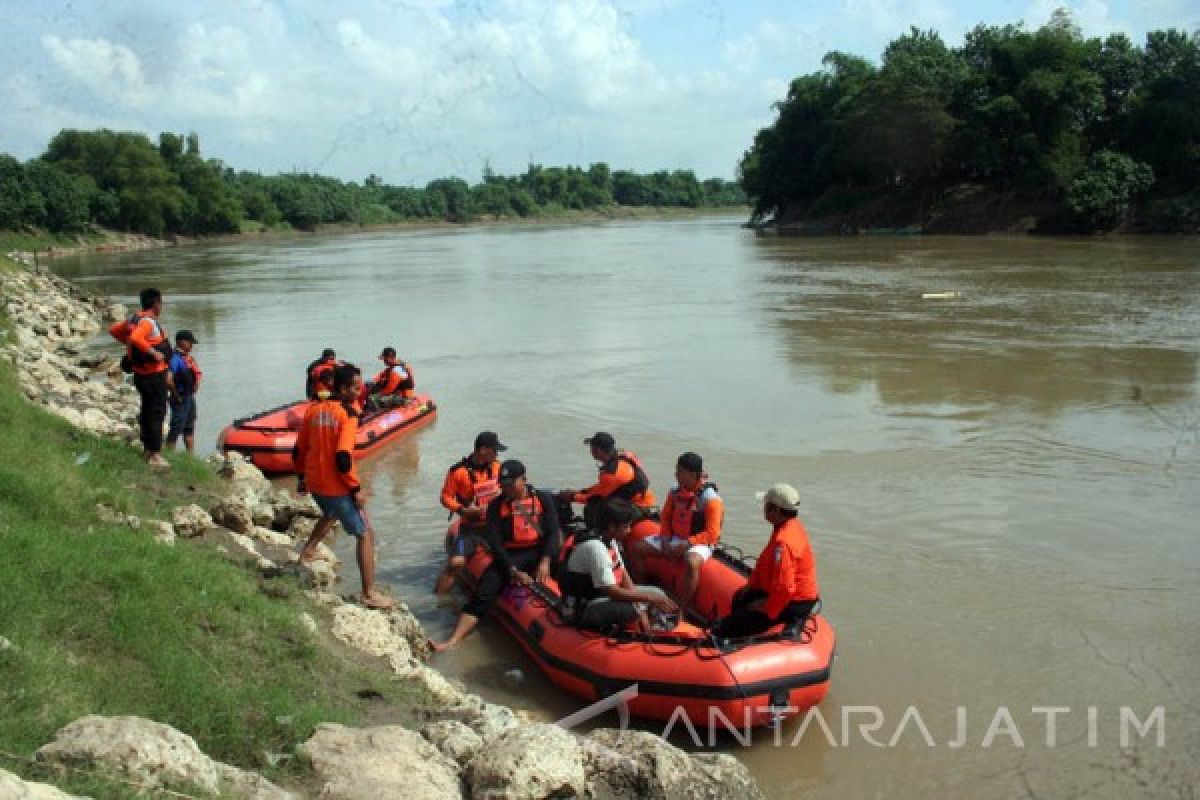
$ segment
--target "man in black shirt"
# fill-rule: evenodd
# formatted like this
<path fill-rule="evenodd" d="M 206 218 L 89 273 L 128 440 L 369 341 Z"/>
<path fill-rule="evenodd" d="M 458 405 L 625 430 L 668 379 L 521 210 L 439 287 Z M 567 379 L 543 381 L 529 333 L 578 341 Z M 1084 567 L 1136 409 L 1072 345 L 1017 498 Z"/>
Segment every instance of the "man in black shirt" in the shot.
<path fill-rule="evenodd" d="M 525 467 L 520 461 L 508 460 L 501 465 L 499 480 L 502 493 L 488 505 L 484 537 L 493 560 L 480 577 L 475 593 L 465 606 L 451 637 L 444 642 L 433 644 L 434 649 L 440 652 L 454 647 L 478 625 L 479 620 L 491 607 L 505 586 L 512 582 L 527 586 L 534 582 L 544 582 L 550 573 L 550 566 L 557 556 L 561 543 L 561 532 L 554 497 L 550 493 L 537 490 L 527 483 Z"/>

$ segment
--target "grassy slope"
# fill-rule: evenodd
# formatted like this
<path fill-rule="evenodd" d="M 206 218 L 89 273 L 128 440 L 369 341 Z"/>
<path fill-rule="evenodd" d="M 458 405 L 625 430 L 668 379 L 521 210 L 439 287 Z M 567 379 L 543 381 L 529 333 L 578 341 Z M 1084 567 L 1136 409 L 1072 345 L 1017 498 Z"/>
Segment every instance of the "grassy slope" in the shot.
<path fill-rule="evenodd" d="M 149 476 L 135 450 L 83 433 L 26 402 L 16 388 L 13 367 L 2 358 L 0 372 L 0 634 L 15 645 L 0 652 L 0 752 L 0 766 L 34 779 L 48 779 L 11 755 L 28 756 L 61 726 L 87 713 L 140 715 L 170 724 L 195 737 L 208 755 L 246 767 L 262 767 L 266 753 L 290 752 L 321 721 L 353 722 L 362 708 L 353 691 L 369 685 L 395 697 L 383 676 L 338 658 L 309 639 L 298 622 L 298 604 L 269 599 L 254 574 L 224 560 L 212 549 L 181 541 L 173 548 L 156 544 L 149 533 L 100 523 L 93 512 L 97 501 L 149 517 L 168 518 L 170 507 L 210 496 L 217 482 L 205 464 L 180 455 L 168 479 Z M 101 779 L 52 780 L 99 797 L 129 796 L 129 788 L 108 789 Z M 91 454 L 84 465 L 75 463 L 81 453 Z M 273 594 L 290 590 L 285 584 L 272 587 Z"/>

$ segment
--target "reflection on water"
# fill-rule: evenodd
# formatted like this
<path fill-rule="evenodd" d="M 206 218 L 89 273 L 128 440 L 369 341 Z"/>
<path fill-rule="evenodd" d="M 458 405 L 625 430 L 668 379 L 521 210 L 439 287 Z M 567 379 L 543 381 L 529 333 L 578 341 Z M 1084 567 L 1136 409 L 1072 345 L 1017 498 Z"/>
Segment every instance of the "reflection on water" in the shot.
<path fill-rule="evenodd" d="M 908 735 L 882 749 L 853 736 L 844 747 L 807 732 L 796 747 L 775 748 L 768 733 L 749 748 L 718 742 L 748 763 L 771 796 L 1169 797 L 1196 785 L 1195 753 L 1200 752 L 1200 656 L 1194 632 L 1200 613 L 1200 460 L 1197 358 L 1200 354 L 1200 249 L 1189 239 L 876 238 L 788 239 L 757 237 L 730 219 L 401 232 L 235 244 L 84 259 L 57 265 L 70 276 L 126 298 L 150 283 L 167 292 L 166 326 L 196 331 L 206 379 L 197 441 L 210 444 L 227 421 L 298 395 L 304 366 L 326 345 L 373 371 L 380 346 L 394 344 L 439 404 L 439 420 L 364 464 L 383 577 L 435 631 L 454 620 L 427 592 L 441 561 L 446 516 L 436 500 L 446 468 L 468 451 L 476 431 L 494 428 L 542 488 L 585 484 L 595 472 L 581 438 L 605 428 L 644 459 L 657 492 L 666 491 L 678 452 L 700 451 L 728 502 L 727 539 L 754 553 L 767 537 L 752 492 L 781 479 L 800 487 L 829 615 L 839 630 L 839 657 L 824 712 L 839 736 L 845 707 L 880 706 L 887 740 L 908 706 L 918 707 L 939 746 Z M 548 686 L 508 637 L 489 628 L 437 664 L 491 697 L 556 719 L 577 704 Z M 1121 706 L 1166 708 L 1167 747 L 1146 742 L 1122 752 L 1113 727 Z M 1010 706 L 1027 746 L 979 746 L 999 705 Z M 1077 708 L 1062 724 L 1064 746 L 1049 749 L 1033 705 Z M 948 748 L 959 705 L 969 710 L 970 745 Z M 1097 706 L 1104 734 L 1092 749 L 1081 726 L 1088 706 Z M 960 291 L 954 300 L 921 300 L 922 292 Z M 515 665 L 526 675 L 518 687 L 502 678 Z M 779 733 L 789 745 L 798 730 L 793 722 Z M 348 542 L 335 543 L 353 574 Z"/>

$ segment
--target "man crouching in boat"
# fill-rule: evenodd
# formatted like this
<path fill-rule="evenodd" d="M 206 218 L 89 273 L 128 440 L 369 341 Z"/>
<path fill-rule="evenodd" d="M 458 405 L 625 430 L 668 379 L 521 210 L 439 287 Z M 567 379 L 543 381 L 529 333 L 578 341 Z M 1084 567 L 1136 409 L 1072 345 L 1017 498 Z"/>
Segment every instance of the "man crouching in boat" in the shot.
<path fill-rule="evenodd" d="M 737 638 L 760 634 L 778 624 L 790 626 L 804 623 L 819 601 L 815 563 L 805 528 L 798 519 L 799 493 L 793 486 L 781 483 L 755 495 L 764 503 L 763 518 L 773 526 L 772 534 L 757 561 L 746 586 L 735 593 L 730 614 L 717 622 L 712 634 L 719 638 Z"/>
<path fill-rule="evenodd" d="M 396 348 L 388 346 L 384 348 L 379 357 L 385 366 L 365 388 L 366 397 L 364 401 L 367 410 L 373 411 L 407 405 L 415 395 L 415 384 L 411 367 L 405 362 L 398 360 Z"/>
<path fill-rule="evenodd" d="M 645 614 L 636 604 L 644 603 L 666 613 L 675 613 L 679 607 L 656 586 L 635 586 L 621 560 L 619 547 L 628 538 L 635 515 L 635 508 L 627 501 L 610 498 L 600 502 L 596 530 L 583 533 L 576 537 L 567 555 L 561 583 L 564 598 L 575 622 L 579 627 L 603 633 L 623 628 L 636 619 L 640 621 L 643 631 L 651 629 Z"/>
<path fill-rule="evenodd" d="M 536 490 L 527 483 L 525 466 L 519 461 L 510 459 L 502 464 L 498 475 L 502 493 L 487 506 L 484 536 L 493 560 L 480 577 L 475 593 L 464 607 L 454 632 L 445 642 L 433 644 L 433 648 L 440 652 L 454 647 L 474 629 L 505 587 L 512 581 L 527 586 L 534 582 L 542 583 L 549 577 L 551 564 L 557 555 L 561 544 L 561 531 L 554 498 L 550 493 Z"/>

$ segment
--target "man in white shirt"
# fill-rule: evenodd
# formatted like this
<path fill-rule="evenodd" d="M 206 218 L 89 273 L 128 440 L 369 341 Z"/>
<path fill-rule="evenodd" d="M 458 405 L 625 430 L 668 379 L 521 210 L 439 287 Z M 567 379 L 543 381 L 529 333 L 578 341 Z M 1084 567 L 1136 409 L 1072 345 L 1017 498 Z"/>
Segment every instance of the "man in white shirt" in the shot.
<path fill-rule="evenodd" d="M 602 632 L 621 628 L 639 618 L 645 630 L 649 627 L 644 615 L 644 604 L 666 613 L 675 613 L 679 607 L 657 587 L 633 584 L 621 558 L 619 546 L 628 537 L 635 512 L 633 506 L 626 500 L 608 498 L 600 507 L 596 529 L 579 535 L 567 557 L 560 587 L 579 627 Z"/>

